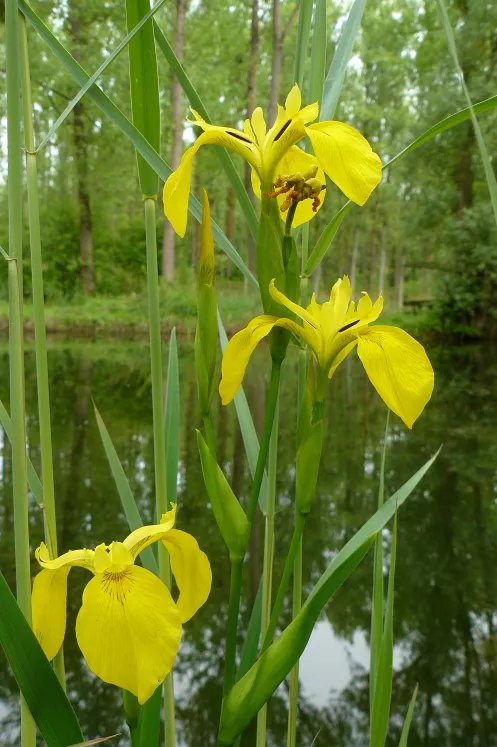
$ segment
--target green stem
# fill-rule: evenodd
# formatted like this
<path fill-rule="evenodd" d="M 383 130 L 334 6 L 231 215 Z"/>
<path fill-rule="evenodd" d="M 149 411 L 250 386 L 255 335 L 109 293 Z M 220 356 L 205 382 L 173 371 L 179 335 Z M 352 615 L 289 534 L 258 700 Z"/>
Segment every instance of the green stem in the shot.
<path fill-rule="evenodd" d="M 278 360 L 272 359 L 272 364 L 270 382 L 266 402 L 263 430 L 255 472 L 247 509 L 247 517 L 251 525 L 252 525 L 255 514 L 268 454 L 272 430 L 278 399 L 281 370 L 282 361 Z"/>
<path fill-rule="evenodd" d="M 216 454 L 216 440 L 214 432 L 212 420 L 209 412 L 202 415 L 207 444 L 214 457 Z"/>
<path fill-rule="evenodd" d="M 292 226 L 298 204 L 297 200 L 293 200 L 288 210 L 285 225 L 285 236 L 292 236 Z"/>
<path fill-rule="evenodd" d="M 155 200 L 151 198 L 144 198 L 147 265 L 147 281 L 151 367 L 155 481 L 157 521 L 168 508 L 167 494 L 165 438 L 163 424 L 163 380 L 159 298 L 159 284 L 157 254 L 156 218 Z M 165 736 L 165 747 L 175 747 L 176 740 L 175 731 L 173 676 L 172 671 L 166 679 L 164 685 L 164 705 L 166 721 Z M 171 584 L 169 558 L 167 551 L 161 544 L 159 548 L 159 577 L 170 588 Z"/>
<path fill-rule="evenodd" d="M 283 603 L 286 594 L 289 581 L 292 574 L 295 559 L 300 545 L 306 519 L 306 515 L 299 512 L 296 516 L 295 526 L 289 550 L 286 558 L 283 572 L 278 589 L 270 620 L 261 651 L 261 654 L 268 648 L 272 641 L 275 633 Z"/>
<path fill-rule="evenodd" d="M 17 599 L 20 607 L 27 620 L 31 623 L 31 590 L 29 532 L 27 494 L 27 466 L 24 389 L 23 324 L 22 288 L 22 227 L 21 110 L 19 93 L 21 84 L 18 7 L 17 0 L 5 0 L 5 45 L 7 80 L 6 86 L 7 98 L 8 182 L 9 252 L 11 259 L 8 263 L 10 398 L 12 426 L 12 461 L 16 578 Z M 36 747 L 36 726 L 27 706 L 21 695 L 21 747 Z"/>
<path fill-rule="evenodd" d="M 243 564 L 243 559 L 231 560 L 230 592 L 226 636 L 225 661 L 223 691 L 223 698 L 228 694 L 234 683 L 236 667 L 236 649 L 239 611 L 242 584 Z"/>
<path fill-rule="evenodd" d="M 261 622 L 261 635 L 264 636 L 268 628 L 271 610 L 273 569 L 274 551 L 274 523 L 275 517 L 276 495 L 277 452 L 278 434 L 278 408 L 277 408 L 271 436 L 268 465 L 268 480 L 269 484 L 267 513 L 265 523 L 265 535 L 263 569 L 263 588 Z M 257 716 L 257 736 L 256 747 L 265 747 L 266 743 L 267 721 L 267 703 L 265 703 Z"/>
<path fill-rule="evenodd" d="M 287 730 L 287 747 L 296 747 L 297 718 L 299 686 L 299 663 L 297 662 L 290 674 L 288 723 Z M 294 565 L 293 576 L 292 619 L 299 613 L 302 603 L 302 538 L 297 549 Z M 307 351 L 299 351 L 299 369 L 298 394 L 299 410 L 305 390 L 307 370 Z M 301 266 L 303 271 L 308 258 L 309 236 L 309 223 L 305 223 L 302 230 L 302 237 Z M 308 277 L 302 277 L 300 288 L 300 305 L 305 308 L 308 304 Z"/>

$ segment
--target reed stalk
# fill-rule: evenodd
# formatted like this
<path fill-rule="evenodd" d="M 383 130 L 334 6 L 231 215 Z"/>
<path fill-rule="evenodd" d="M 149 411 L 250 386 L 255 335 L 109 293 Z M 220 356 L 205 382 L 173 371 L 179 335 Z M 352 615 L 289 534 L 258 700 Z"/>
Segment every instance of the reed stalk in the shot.
<path fill-rule="evenodd" d="M 268 461 L 268 501 L 267 514 L 265 520 L 265 536 L 263 566 L 263 588 L 261 622 L 261 635 L 264 636 L 268 628 L 271 610 L 274 549 L 274 526 L 276 499 L 277 446 L 278 440 L 278 405 L 275 414 L 271 437 Z M 266 747 L 267 722 L 267 702 L 258 713 L 257 724 L 256 747 Z"/>
<path fill-rule="evenodd" d="M 9 293 L 9 351 L 10 373 L 10 400 L 12 431 L 12 464 L 16 577 L 17 600 L 20 608 L 27 620 L 31 624 L 31 588 L 29 534 L 27 491 L 27 467 L 24 380 L 22 278 L 22 191 L 21 136 L 22 115 L 19 95 L 21 80 L 18 7 L 17 0 L 5 0 L 5 36 L 7 84 L 8 196 L 9 231 L 8 289 Z M 36 747 L 36 726 L 25 701 L 21 695 L 21 747 Z"/>
<path fill-rule="evenodd" d="M 45 540 L 51 559 L 58 555 L 57 541 L 54 482 L 48 368 L 45 320 L 42 258 L 37 167 L 37 157 L 35 149 L 32 108 L 29 57 L 25 16 L 19 14 L 22 95 L 23 105 L 24 138 L 26 155 L 26 173 L 32 280 L 33 311 L 35 338 L 35 348 L 42 476 Z M 61 684 L 65 689 L 65 675 L 63 651 L 61 648 L 54 661 L 54 668 Z"/>

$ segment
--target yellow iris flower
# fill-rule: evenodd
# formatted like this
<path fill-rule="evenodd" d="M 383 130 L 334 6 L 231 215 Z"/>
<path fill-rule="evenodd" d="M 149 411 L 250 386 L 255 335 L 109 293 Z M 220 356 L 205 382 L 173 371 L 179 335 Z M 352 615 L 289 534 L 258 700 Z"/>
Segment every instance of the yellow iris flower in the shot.
<path fill-rule="evenodd" d="M 163 200 L 165 214 L 178 235 L 184 236 L 186 230 L 188 202 L 190 189 L 193 157 L 202 145 L 209 144 L 221 145 L 241 155 L 252 166 L 252 180 L 255 192 L 270 191 L 277 174 L 291 174 L 308 171 L 311 166 L 318 165 L 317 179 L 325 183 L 324 173 L 355 203 L 363 205 L 381 179 L 381 161 L 364 137 L 350 125 L 336 121 L 326 121 L 309 124 L 318 118 L 319 106 L 316 102 L 301 109 L 301 92 L 295 84 L 286 99 L 285 106 L 279 106 L 275 122 L 268 131 L 261 107 L 255 109 L 250 120 L 245 120 L 243 132 L 236 129 L 208 124 L 193 110 L 194 124 L 204 130 L 194 144 L 183 154 L 180 165 L 169 177 L 164 185 Z M 310 200 L 298 204 L 293 223 L 294 227 L 311 219 L 315 215 Z M 303 151 L 295 145 L 306 136 L 310 139 L 315 156 Z M 279 198 L 280 203 L 285 199 L 284 195 Z"/>
<path fill-rule="evenodd" d="M 212 577 L 208 558 L 199 548 L 196 540 L 189 534 L 174 528 L 175 506 L 161 518 L 161 524 L 142 527 L 134 531 L 122 542 L 112 542 L 110 546 L 101 544 L 94 551 L 86 549 L 70 551 L 51 561 L 46 546 L 42 543 L 35 554 L 43 569 L 34 580 L 32 599 L 33 629 L 48 659 L 53 659 L 62 646 L 66 624 L 67 577 L 71 567 L 80 566 L 95 574 L 84 589 L 82 604 L 76 623 L 76 634 L 79 646 L 91 671 L 101 679 L 133 693 L 141 704 L 148 700 L 172 668 L 181 638 L 182 624 L 191 618 L 208 598 Z M 176 603 L 165 584 L 151 572 L 135 564 L 136 556 L 154 542 L 162 541 L 169 552 L 172 571 L 179 590 L 179 597 Z"/>
<path fill-rule="evenodd" d="M 270 293 L 274 301 L 283 305 L 301 320 L 303 325 L 287 318 L 265 315 L 254 318 L 246 328 L 234 335 L 226 347 L 222 362 L 222 378 L 219 389 L 223 404 L 227 404 L 232 400 L 241 384 L 250 356 L 259 342 L 276 326 L 288 329 L 309 346 L 321 370 L 330 378 L 347 355 L 357 346 L 359 357 L 371 382 L 387 406 L 411 428 L 431 396 L 434 384 L 434 373 L 423 346 L 402 329 L 390 326 L 368 326 L 380 316 L 384 299 L 380 296 L 374 304 L 367 293 L 363 294 L 356 307 L 351 299 L 352 291 L 348 276 L 344 277 L 336 282 L 332 289 L 329 301 L 319 305 L 313 295 L 310 305 L 305 309 L 292 302 L 271 283 Z"/>

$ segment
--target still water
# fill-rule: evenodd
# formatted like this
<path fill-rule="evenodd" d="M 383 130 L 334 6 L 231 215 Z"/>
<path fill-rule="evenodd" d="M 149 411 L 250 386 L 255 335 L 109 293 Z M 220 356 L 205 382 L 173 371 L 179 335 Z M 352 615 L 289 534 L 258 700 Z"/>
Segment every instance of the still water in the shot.
<path fill-rule="evenodd" d="M 497 354 L 484 347 L 458 348 L 432 347 L 430 353 L 436 373 L 435 397 L 411 432 L 395 416 L 390 419 L 386 477 L 387 495 L 393 492 L 444 443 L 440 458 L 400 511 L 395 604 L 395 672 L 389 745 L 397 745 L 404 714 L 416 683 L 420 690 L 408 747 L 489 747 L 497 745 L 497 516 L 496 493 L 497 437 Z M 145 522 L 152 522 L 153 472 L 151 393 L 145 344 L 57 343 L 50 348 L 50 369 L 59 545 L 61 551 L 122 539 L 128 531 L 98 432 L 90 398 L 95 400 L 121 458 Z M 209 601 L 185 628 L 175 670 L 178 728 L 182 747 L 214 746 L 222 682 L 223 640 L 229 584 L 227 556 L 206 499 L 196 445 L 195 430 L 201 423 L 197 407 L 191 340 L 180 343 L 181 426 L 178 527 L 193 533 L 212 561 L 213 585 Z M 334 378 L 327 404 L 327 428 L 317 498 L 306 529 L 304 550 L 305 590 L 309 591 L 332 557 L 374 511 L 386 410 L 370 385 L 356 357 L 351 356 Z M 369 555 L 327 608 L 312 637 L 302 661 L 299 745 L 355 747 L 368 744 L 368 647 L 372 561 Z M 122 716 L 120 691 L 93 678 L 81 657 L 74 637 L 74 624 L 87 574 L 76 568 L 69 577 L 69 619 L 65 646 L 68 692 L 88 739 L 121 731 L 120 747 L 128 744 Z M 278 578 L 291 532 L 294 483 L 293 461 L 296 413 L 296 358 L 287 361 L 281 400 L 275 573 Z M 238 497 L 245 501 L 251 484 L 234 408 L 214 407 L 219 460 Z M 14 561 L 10 450 L 0 428 L 0 568 L 14 588 Z M 18 745 L 18 699 L 15 682 L 0 651 L 0 746 Z M 250 366 L 245 389 L 257 426 L 262 422 L 267 358 L 263 349 Z M 38 470 L 39 457 L 34 358 L 28 347 L 26 366 L 29 455 Z M 245 600 L 255 597 L 262 558 L 263 522 L 258 517 L 245 573 Z M 270 745 L 286 744 L 286 688 L 282 686 L 270 703 Z M 5 347 L 0 349 L 0 398 L 7 404 L 8 364 Z M 30 518 L 33 550 L 42 538 L 41 515 L 33 500 Z M 247 731 L 244 746 L 255 745 L 254 733 Z M 242 611 L 246 625 L 249 604 Z"/>

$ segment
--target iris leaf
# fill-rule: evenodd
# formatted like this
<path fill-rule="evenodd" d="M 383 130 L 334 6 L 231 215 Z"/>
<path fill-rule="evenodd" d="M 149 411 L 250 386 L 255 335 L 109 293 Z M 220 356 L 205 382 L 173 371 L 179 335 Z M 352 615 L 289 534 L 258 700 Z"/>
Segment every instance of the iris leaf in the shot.
<path fill-rule="evenodd" d="M 180 391 L 178 357 L 176 334 L 177 329 L 173 328 L 170 335 L 168 367 L 165 402 L 165 424 L 166 470 L 167 497 L 169 508 L 171 503 L 176 503 L 177 493 L 177 480 L 179 461 L 180 414 Z"/>
<path fill-rule="evenodd" d="M 18 685 L 34 719 L 48 747 L 63 747 L 84 741 L 84 737 L 72 707 L 42 649 L 10 590 L 2 574 L 0 572 L 0 642 Z"/>
<path fill-rule="evenodd" d="M 413 715 L 418 691 L 418 685 L 416 685 L 409 706 L 404 723 L 399 743 L 399 747 L 407 747 L 408 741 L 408 737 L 412 720 Z"/>
<path fill-rule="evenodd" d="M 40 479 L 28 455 L 27 460 L 27 469 L 28 485 L 36 500 L 39 506 L 43 509 L 43 487 Z M 1 401 L 0 404 L 0 422 L 10 442 L 11 439 L 11 420 L 9 414 Z"/>

